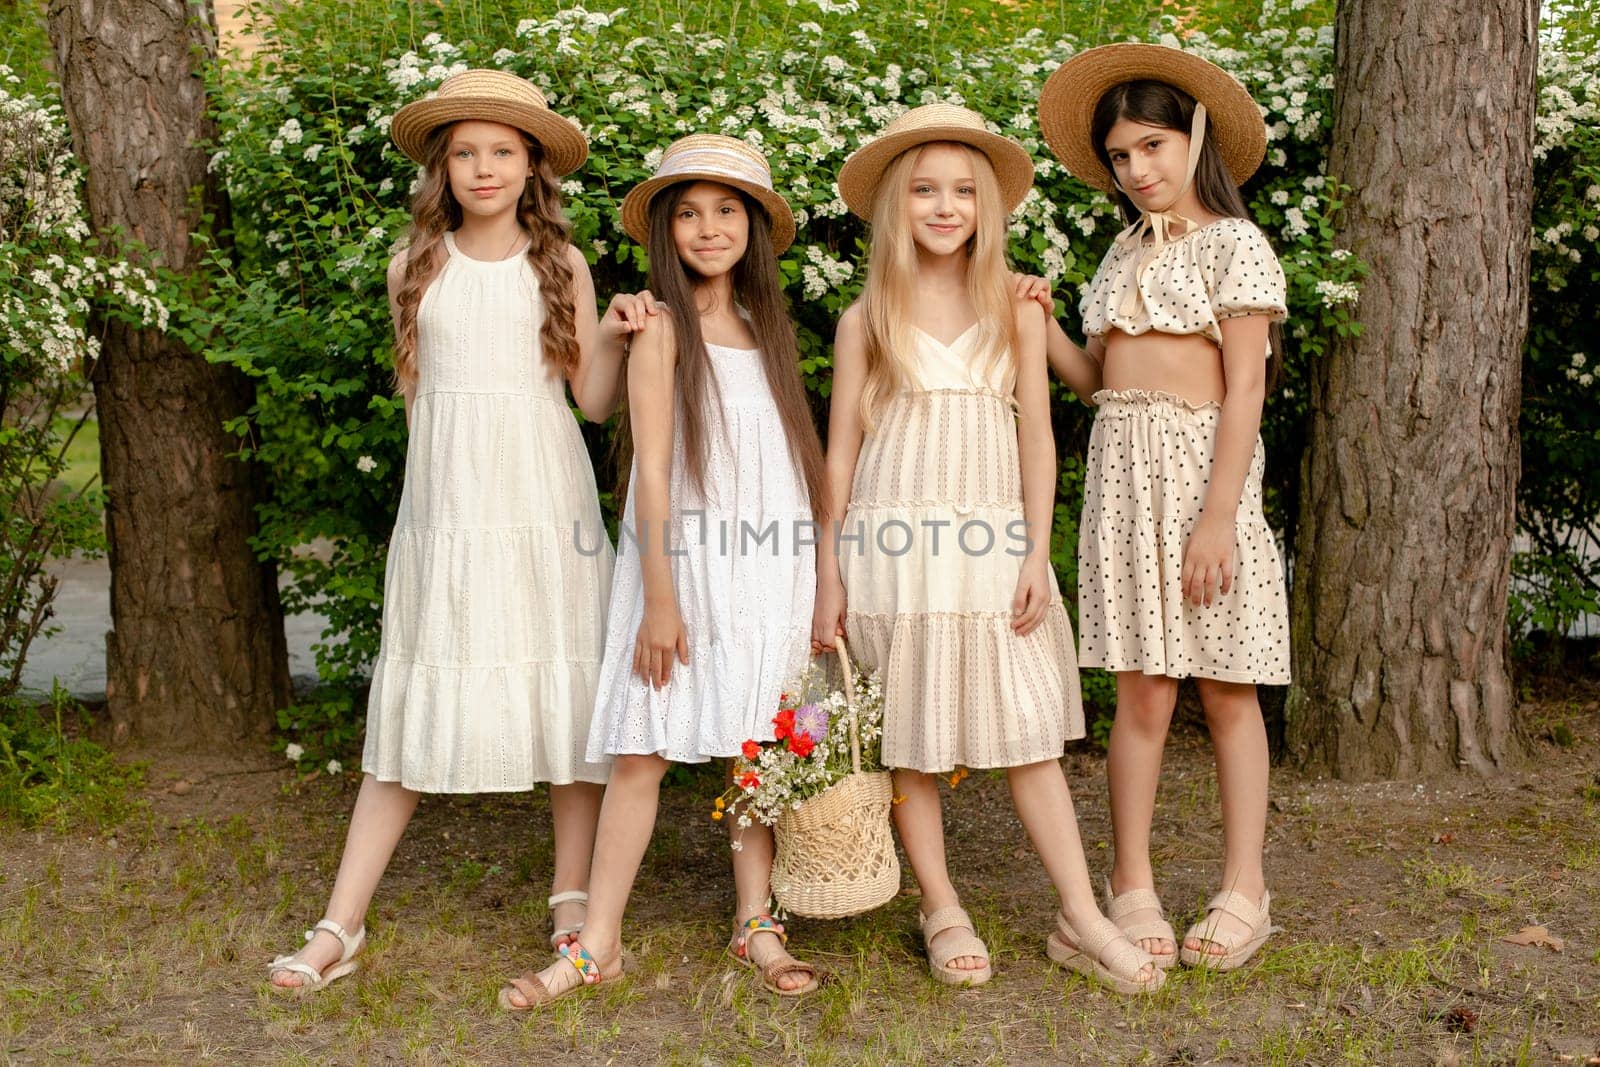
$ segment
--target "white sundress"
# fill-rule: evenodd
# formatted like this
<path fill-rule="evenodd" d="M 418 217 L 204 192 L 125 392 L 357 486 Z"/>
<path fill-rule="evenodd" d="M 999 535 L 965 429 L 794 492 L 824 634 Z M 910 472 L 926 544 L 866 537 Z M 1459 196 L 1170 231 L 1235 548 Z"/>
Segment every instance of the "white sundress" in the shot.
<path fill-rule="evenodd" d="M 765 379 L 759 351 L 705 345 L 720 390 L 720 413 L 714 398 L 708 399 L 706 497 L 696 492 L 686 470 L 680 421 L 676 419 L 670 487 L 672 544 L 671 570 L 689 651 L 688 664 L 674 660 L 668 684 L 658 690 L 632 672 L 634 648 L 645 605 L 639 546 L 644 537 L 655 551 L 662 531 L 637 528 L 632 476 L 618 541 L 618 558 L 609 611 L 605 655 L 588 748 L 589 760 L 624 754 L 655 754 L 675 762 L 692 763 L 736 755 L 745 740 L 772 741 L 772 722 L 783 687 L 806 666 L 815 589 L 814 529 L 804 481 L 792 458 L 780 416 Z"/>
<path fill-rule="evenodd" d="M 421 300 L 417 324 L 418 384 L 412 404 L 404 488 L 388 553 L 381 644 L 370 691 L 363 768 L 377 778 L 424 792 L 457 793 L 528 790 L 536 783 L 605 782 L 609 767 L 583 755 L 603 645 L 604 610 L 614 556 L 601 519 L 592 465 L 566 396 L 563 376 L 543 360 L 540 338 L 543 310 L 537 279 L 525 255 L 485 262 L 464 256 L 447 233 L 448 260 Z"/>

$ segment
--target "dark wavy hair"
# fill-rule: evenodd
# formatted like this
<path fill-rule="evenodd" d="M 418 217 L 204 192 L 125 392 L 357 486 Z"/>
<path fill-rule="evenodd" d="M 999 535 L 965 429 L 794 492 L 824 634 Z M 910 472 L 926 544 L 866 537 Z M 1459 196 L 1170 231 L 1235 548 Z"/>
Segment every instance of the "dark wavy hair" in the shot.
<path fill-rule="evenodd" d="M 1183 90 L 1157 80 L 1136 80 L 1115 85 L 1101 96 L 1092 114 L 1091 133 L 1094 150 L 1108 174 L 1115 174 L 1105 142 L 1114 124 L 1124 119 L 1150 126 L 1174 130 L 1189 137 L 1197 101 Z M 1194 177 L 1194 189 L 1204 209 L 1217 216 L 1254 220 L 1216 145 L 1212 127 L 1208 121 Z M 1269 326 L 1270 351 L 1267 368 L 1267 389 L 1270 393 L 1277 381 L 1284 335 L 1278 322 Z M 1139 217 L 1140 210 L 1120 188 L 1113 190 L 1125 221 L 1130 224 Z"/>

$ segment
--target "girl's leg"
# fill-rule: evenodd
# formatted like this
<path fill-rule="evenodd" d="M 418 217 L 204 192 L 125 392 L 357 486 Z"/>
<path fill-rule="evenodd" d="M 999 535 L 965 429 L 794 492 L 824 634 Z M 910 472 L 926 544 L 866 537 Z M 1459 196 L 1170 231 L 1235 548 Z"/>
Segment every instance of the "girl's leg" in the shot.
<path fill-rule="evenodd" d="M 735 929 L 739 929 L 752 917 L 769 912 L 770 877 L 774 854 L 773 830 L 757 822 L 741 830 L 735 821 L 729 828 L 730 838 L 741 845 L 733 854 L 733 870 L 736 894 Z M 770 935 L 750 938 L 745 945 L 748 958 L 759 968 L 765 969 L 775 961 L 793 960 L 779 937 Z M 816 979 L 816 971 L 796 970 L 776 977 L 776 985 L 785 990 L 799 989 Z"/>
<path fill-rule="evenodd" d="M 583 932 L 579 940 L 603 971 L 612 971 L 620 956 L 621 922 L 634 880 L 652 834 L 658 807 L 660 783 L 669 763 L 657 755 L 623 755 L 616 758 L 601 804 L 589 882 L 589 904 Z M 576 968 L 561 958 L 537 975 L 546 990 L 555 995 L 579 983 Z M 521 1008 L 530 1002 L 521 988 L 513 988 L 508 994 L 513 1006 Z"/>
<path fill-rule="evenodd" d="M 1164 747 L 1177 696 L 1178 680 L 1131 671 L 1117 673 L 1117 702 L 1107 758 L 1110 805 L 1115 847 L 1111 882 L 1114 895 L 1138 888 L 1155 889 L 1150 854 L 1150 833 Z M 1174 943 L 1161 938 L 1143 938 L 1138 944 L 1156 956 L 1176 952 Z M 1153 908 L 1132 912 L 1121 921 L 1129 925 L 1161 918 Z"/>
<path fill-rule="evenodd" d="M 362 927 L 370 901 L 395 848 L 416 807 L 420 794 L 393 782 L 380 782 L 369 774 L 364 777 L 352 815 L 342 859 L 325 915 L 353 933 Z M 319 931 L 299 954 L 301 959 L 319 972 L 339 959 L 343 950 L 338 938 L 326 931 Z M 290 987 L 302 985 L 303 975 L 278 970 L 271 975 L 275 985 Z"/>
<path fill-rule="evenodd" d="M 1224 832 L 1224 857 L 1221 888 L 1238 892 L 1254 902 L 1260 899 L 1265 890 L 1263 863 L 1265 825 L 1268 802 L 1269 751 L 1264 723 L 1254 685 L 1200 679 L 1197 684 L 1215 752 Z M 1226 912 L 1215 916 L 1218 938 L 1247 937 L 1249 930 L 1241 920 Z M 1203 942 L 1191 937 L 1184 942 L 1191 950 L 1200 950 Z M 1221 946 L 1206 941 L 1206 950 L 1221 955 Z"/>
<path fill-rule="evenodd" d="M 928 916 L 943 908 L 959 903 L 958 896 L 949 876 L 945 854 L 941 804 L 934 775 L 910 770 L 894 770 L 895 793 L 904 799 L 893 808 L 894 821 L 902 844 L 920 886 L 922 915 Z M 961 956 L 953 958 L 947 965 L 950 970 L 979 970 L 989 962 L 981 956 Z M 934 944 L 949 936 L 964 936 L 962 931 L 953 928 L 934 937 Z"/>
<path fill-rule="evenodd" d="M 554 868 L 552 878 L 552 895 L 570 891 L 587 891 L 590 879 L 590 868 L 604 787 L 596 783 L 575 782 L 567 785 L 552 786 L 550 792 L 554 845 Z M 555 929 L 569 928 L 586 922 L 586 906 L 580 902 L 557 904 L 552 910 L 552 924 Z"/>
<path fill-rule="evenodd" d="M 1078 824 L 1066 777 L 1058 760 L 1047 760 L 1008 769 L 1008 782 L 1015 807 L 1062 901 L 1062 911 L 1075 931 L 1085 931 L 1104 918 L 1096 901 L 1079 832 Z M 1156 978 L 1154 964 L 1147 964 L 1133 977 L 1141 982 Z"/>

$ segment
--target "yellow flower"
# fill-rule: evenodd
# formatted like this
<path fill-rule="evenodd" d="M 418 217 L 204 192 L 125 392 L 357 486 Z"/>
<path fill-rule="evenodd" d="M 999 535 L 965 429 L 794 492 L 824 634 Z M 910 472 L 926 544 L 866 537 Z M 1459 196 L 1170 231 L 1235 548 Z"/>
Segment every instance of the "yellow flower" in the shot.
<path fill-rule="evenodd" d="M 711 814 L 712 821 L 720 821 L 724 816 L 724 812 L 720 810 L 714 810 Z"/>
<path fill-rule="evenodd" d="M 905 801 L 905 795 L 894 795 L 892 798 L 892 805 L 898 805 Z"/>
<path fill-rule="evenodd" d="M 716 810 L 721 811 L 725 808 L 725 800 L 721 797 L 717 797 L 714 802 L 714 806 Z"/>

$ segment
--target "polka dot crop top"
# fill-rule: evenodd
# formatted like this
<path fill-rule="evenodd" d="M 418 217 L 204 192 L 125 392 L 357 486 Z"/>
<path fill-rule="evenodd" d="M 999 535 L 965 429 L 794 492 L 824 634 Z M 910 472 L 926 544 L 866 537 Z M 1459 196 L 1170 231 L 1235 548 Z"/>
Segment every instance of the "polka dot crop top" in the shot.
<path fill-rule="evenodd" d="M 1286 282 L 1282 267 L 1262 232 L 1249 220 L 1229 217 L 1192 230 L 1157 247 L 1142 243 L 1139 222 L 1122 232 L 1104 258 L 1079 303 L 1085 334 L 1103 337 L 1113 328 L 1134 336 L 1154 330 L 1174 334 L 1201 334 L 1221 346 L 1220 320 L 1232 317 L 1267 314 L 1274 322 L 1286 318 Z"/>

